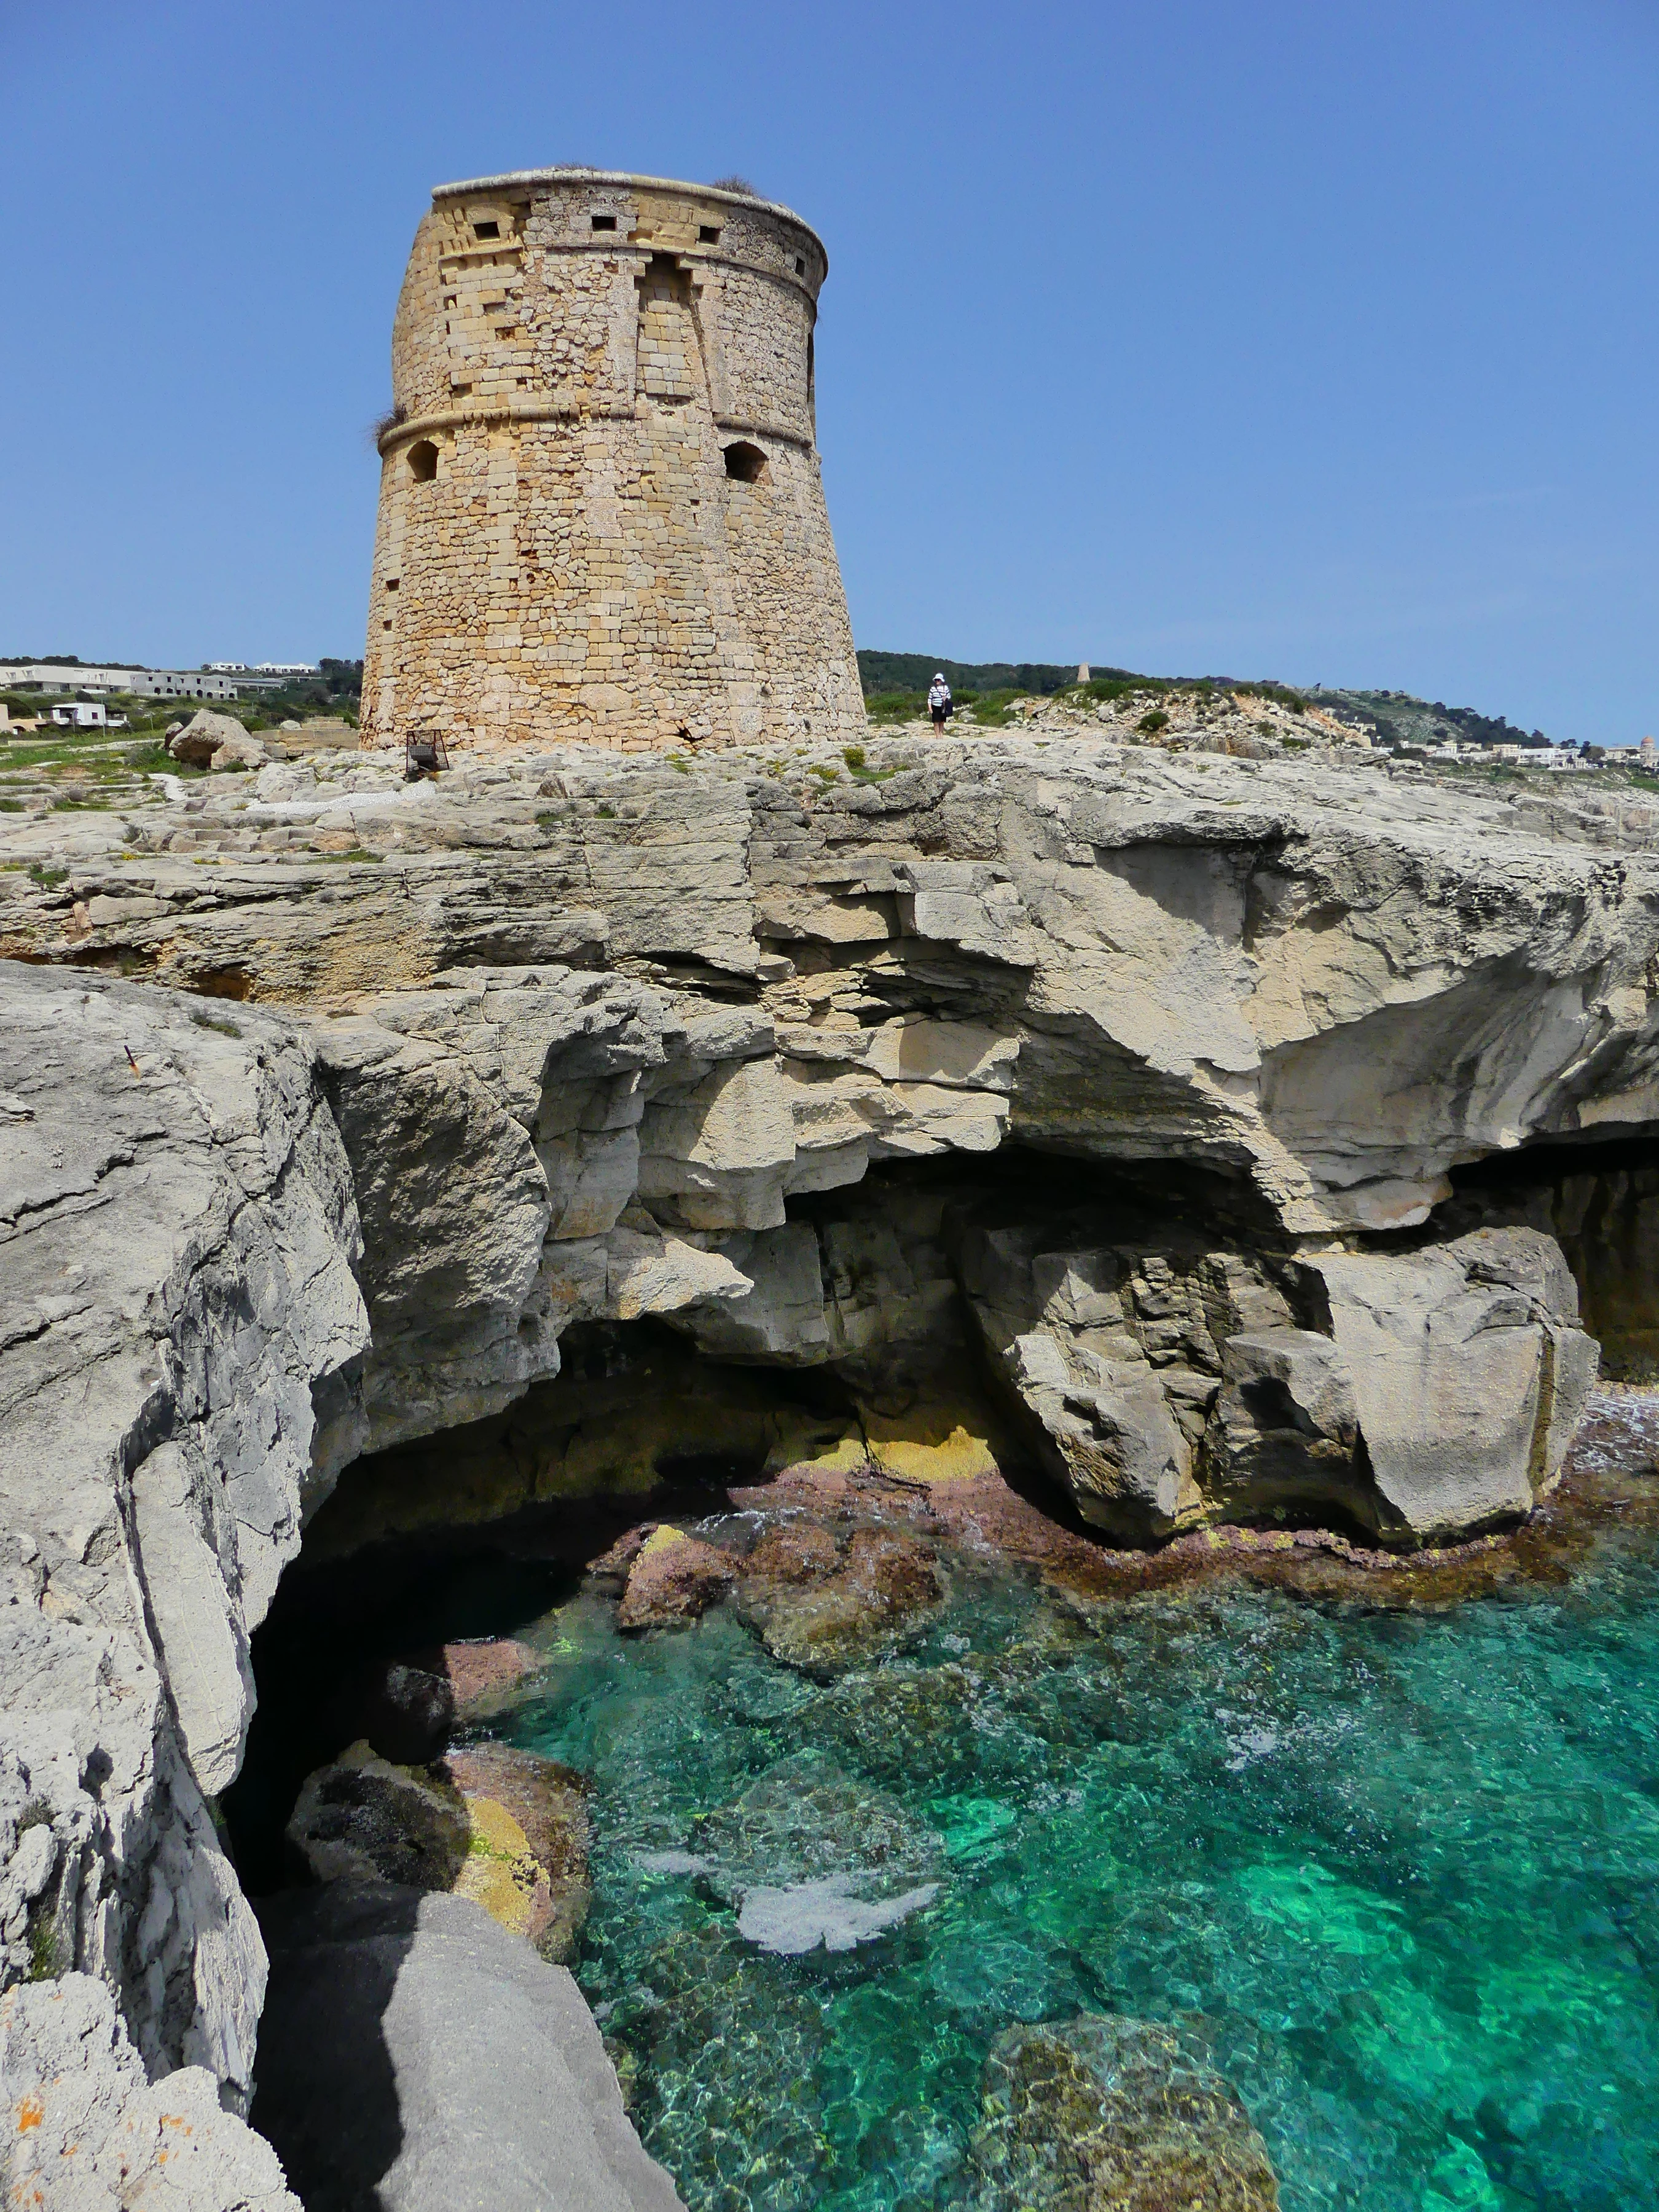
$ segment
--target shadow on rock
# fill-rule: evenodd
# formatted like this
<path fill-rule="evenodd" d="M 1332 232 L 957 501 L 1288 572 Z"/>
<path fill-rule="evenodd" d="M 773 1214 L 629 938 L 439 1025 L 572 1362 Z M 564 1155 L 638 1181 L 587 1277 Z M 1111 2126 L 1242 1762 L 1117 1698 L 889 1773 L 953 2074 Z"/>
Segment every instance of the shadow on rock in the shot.
<path fill-rule="evenodd" d="M 544 1960 L 469 1900 L 384 1884 L 342 1882 L 265 1899 L 258 1910 L 271 1966 L 257 2069 L 253 2123 L 276 2148 L 308 2212 L 684 2212 L 670 2179 L 640 2146 L 595 2025 L 568 1972 Z"/>

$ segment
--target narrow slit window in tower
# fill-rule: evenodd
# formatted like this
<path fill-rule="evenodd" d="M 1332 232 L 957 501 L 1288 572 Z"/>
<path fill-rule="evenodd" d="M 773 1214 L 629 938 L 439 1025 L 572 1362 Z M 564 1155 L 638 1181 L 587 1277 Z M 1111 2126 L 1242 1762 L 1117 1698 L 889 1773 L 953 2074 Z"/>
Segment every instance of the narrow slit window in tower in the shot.
<path fill-rule="evenodd" d="M 796 275 L 805 276 L 806 265 L 804 257 L 797 257 L 794 263 Z"/>
<path fill-rule="evenodd" d="M 722 453 L 727 477 L 752 485 L 764 481 L 767 469 L 766 456 L 761 449 L 748 441 L 739 441 L 725 447 Z"/>
<path fill-rule="evenodd" d="M 421 440 L 411 446 L 409 454 L 409 466 L 411 477 L 417 482 L 428 482 L 436 477 L 438 463 L 438 448 L 431 441 Z"/>

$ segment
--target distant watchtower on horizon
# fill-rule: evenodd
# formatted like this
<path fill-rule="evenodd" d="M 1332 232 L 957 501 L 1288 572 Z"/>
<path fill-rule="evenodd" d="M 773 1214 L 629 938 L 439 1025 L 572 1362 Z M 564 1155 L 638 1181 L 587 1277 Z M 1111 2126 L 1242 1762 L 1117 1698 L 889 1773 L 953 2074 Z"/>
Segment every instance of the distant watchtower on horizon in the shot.
<path fill-rule="evenodd" d="M 563 167 L 441 186 L 418 229 L 397 310 L 392 342 L 393 413 L 378 438 L 383 467 L 363 689 L 365 743 L 431 732 L 484 747 L 580 740 L 616 749 L 851 738 L 866 729 L 858 669 L 815 448 L 813 329 L 828 258 L 817 235 L 790 211 L 742 192 Z"/>

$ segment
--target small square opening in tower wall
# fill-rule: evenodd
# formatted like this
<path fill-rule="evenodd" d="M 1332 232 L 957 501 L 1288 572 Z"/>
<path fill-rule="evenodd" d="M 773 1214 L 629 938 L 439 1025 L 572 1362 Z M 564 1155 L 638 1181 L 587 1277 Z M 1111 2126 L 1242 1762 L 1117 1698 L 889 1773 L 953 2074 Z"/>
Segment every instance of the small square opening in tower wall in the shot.
<path fill-rule="evenodd" d="M 616 232 L 617 226 L 617 216 L 610 214 L 594 214 L 592 217 L 592 229 L 595 232 Z"/>
<path fill-rule="evenodd" d="M 707 245 L 714 245 L 719 242 L 720 233 L 720 228 L 713 225 L 703 225 L 699 228 L 699 242 Z"/>
<path fill-rule="evenodd" d="M 475 222 L 473 226 L 476 238 L 482 240 L 500 239 L 500 223 L 493 219 Z"/>

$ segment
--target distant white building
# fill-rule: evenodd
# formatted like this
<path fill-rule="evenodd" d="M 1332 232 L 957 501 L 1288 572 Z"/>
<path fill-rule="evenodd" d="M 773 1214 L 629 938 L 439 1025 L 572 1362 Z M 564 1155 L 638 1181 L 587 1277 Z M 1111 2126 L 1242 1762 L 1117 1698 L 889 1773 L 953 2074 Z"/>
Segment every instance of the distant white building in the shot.
<path fill-rule="evenodd" d="M 305 676 L 317 674 L 316 664 L 291 664 L 262 663 L 257 665 L 256 672 L 262 675 L 292 676 Z"/>
<path fill-rule="evenodd" d="M 1583 770 L 1594 771 L 1600 763 L 1586 759 L 1582 746 L 1563 745 L 1528 749 L 1522 754 L 1522 762 L 1528 766 L 1558 773 Z"/>
<path fill-rule="evenodd" d="M 52 721 L 57 725 L 80 728 L 107 726 L 108 709 L 103 702 L 70 701 L 55 704 L 51 710 Z"/>
<path fill-rule="evenodd" d="M 153 697 L 233 700 L 237 695 L 234 680 L 222 673 L 206 671 L 171 671 L 126 666 L 96 666 L 71 662 L 0 665 L 0 686 L 9 689 L 28 687 L 49 690 L 118 692 Z"/>

